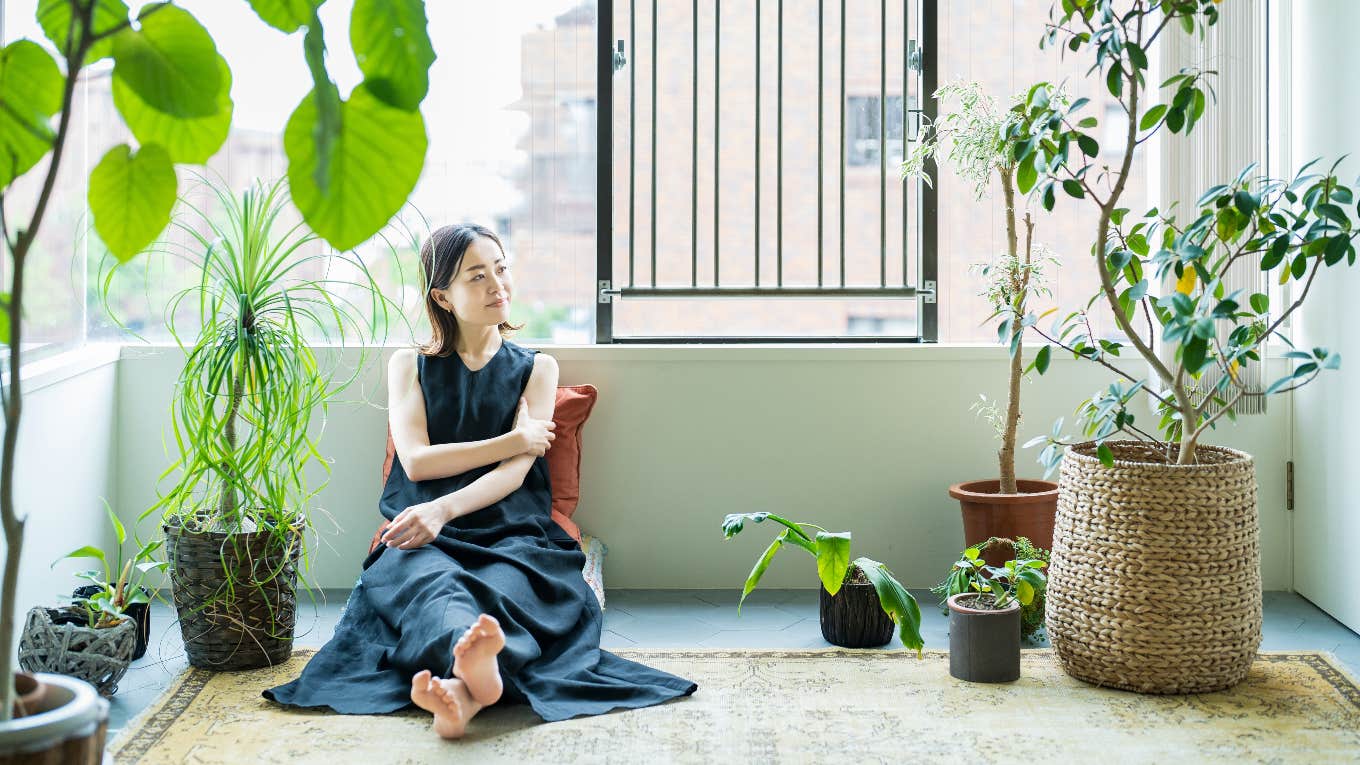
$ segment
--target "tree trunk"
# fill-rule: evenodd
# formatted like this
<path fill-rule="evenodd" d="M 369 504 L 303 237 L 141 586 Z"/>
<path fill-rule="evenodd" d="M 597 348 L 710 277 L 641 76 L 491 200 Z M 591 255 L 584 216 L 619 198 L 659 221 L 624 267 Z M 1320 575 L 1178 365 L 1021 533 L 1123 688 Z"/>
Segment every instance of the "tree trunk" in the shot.
<path fill-rule="evenodd" d="M 1023 341 L 1011 357 L 1006 419 L 1001 448 L 998 454 L 1000 473 L 999 494 L 1017 494 L 1015 468 L 1015 444 L 1020 413 L 1019 406 L 1020 383 L 1023 367 Z M 1000 174 L 1005 202 L 1007 242 L 1009 262 L 1013 264 L 1018 256 L 1019 247 L 1015 206 L 1015 191 L 1012 171 L 1001 167 Z M 1022 285 L 1017 281 L 1012 283 L 1012 319 L 1015 320 L 1023 315 L 1024 297 Z M 1012 331 L 1019 331 L 1023 340 L 1023 327 Z"/>
<path fill-rule="evenodd" d="M 219 516 L 220 522 L 224 523 L 229 530 L 241 530 L 240 512 L 236 494 L 237 477 L 229 462 L 223 464 L 225 484 L 223 488 Z M 243 394 L 243 377 L 245 373 L 243 365 L 242 371 L 234 378 L 232 385 L 232 396 L 225 427 L 225 435 L 229 454 L 235 454 L 237 440 L 235 427 L 237 415 Z"/>

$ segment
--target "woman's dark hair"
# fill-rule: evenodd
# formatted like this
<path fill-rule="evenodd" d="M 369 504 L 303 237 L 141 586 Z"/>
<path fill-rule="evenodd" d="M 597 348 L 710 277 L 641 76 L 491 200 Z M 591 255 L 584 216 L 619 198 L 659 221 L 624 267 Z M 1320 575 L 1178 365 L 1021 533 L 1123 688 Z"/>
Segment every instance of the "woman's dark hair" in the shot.
<path fill-rule="evenodd" d="M 456 351 L 457 321 L 453 314 L 438 304 L 431 294 L 432 287 L 447 288 L 456 273 L 469 246 L 479 237 L 491 239 L 504 255 L 504 247 L 498 236 L 488 228 L 475 224 L 456 224 L 442 227 L 434 231 L 421 246 L 420 255 L 424 280 L 424 300 L 426 312 L 432 327 L 431 342 L 419 347 L 419 351 L 427 356 L 447 357 Z M 515 326 L 503 321 L 498 327 L 503 338 L 513 331 L 522 329 L 524 325 Z"/>

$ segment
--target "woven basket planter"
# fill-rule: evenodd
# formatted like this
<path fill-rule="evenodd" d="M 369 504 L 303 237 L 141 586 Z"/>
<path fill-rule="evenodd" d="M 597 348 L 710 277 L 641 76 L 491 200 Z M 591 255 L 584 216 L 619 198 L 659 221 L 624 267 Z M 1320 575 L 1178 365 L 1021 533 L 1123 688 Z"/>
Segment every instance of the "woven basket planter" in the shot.
<path fill-rule="evenodd" d="M 101 696 L 108 697 L 116 693 L 118 684 L 128 669 L 136 643 L 136 623 L 128 617 L 112 627 L 88 628 L 83 612 L 70 609 L 55 609 L 39 606 L 30 609 L 19 643 L 18 657 L 20 666 L 28 672 L 46 672 L 72 676 L 88 682 L 96 688 Z M 75 620 L 79 623 L 57 623 L 66 619 Z"/>
<path fill-rule="evenodd" d="M 1240 451 L 1203 445 L 1196 447 L 1197 465 L 1180 466 L 1161 462 L 1166 446 L 1136 442 L 1106 442 L 1115 454 L 1114 467 L 1102 466 L 1092 442 L 1069 447 L 1063 460 L 1046 606 L 1050 640 L 1067 674 L 1087 682 L 1146 693 L 1195 693 L 1216 691 L 1235 685 L 1247 675 L 1261 640 L 1262 602 L 1256 484 L 1251 456 Z"/>
<path fill-rule="evenodd" d="M 303 544 L 300 530 L 295 528 L 285 551 L 279 537 L 267 531 L 236 533 L 193 531 L 171 521 L 164 526 L 174 602 L 190 665 L 218 671 L 260 668 L 277 664 L 291 657 L 296 616 L 296 564 Z M 225 571 L 232 571 L 230 588 Z"/>

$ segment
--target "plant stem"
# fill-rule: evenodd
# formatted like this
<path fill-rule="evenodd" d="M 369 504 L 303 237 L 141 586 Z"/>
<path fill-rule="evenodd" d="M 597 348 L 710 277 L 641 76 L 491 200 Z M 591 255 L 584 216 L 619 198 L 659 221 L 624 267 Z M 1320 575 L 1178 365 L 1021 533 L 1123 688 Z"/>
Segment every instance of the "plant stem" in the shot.
<path fill-rule="evenodd" d="M 68 57 L 59 124 L 54 140 L 51 158 L 40 194 L 28 227 L 20 231 L 12 252 L 12 283 L 8 308 L 10 329 L 8 383 L 9 392 L 4 406 L 5 424 L 3 455 L 0 459 L 0 522 L 3 526 L 6 540 L 6 559 L 0 595 L 0 722 L 10 721 L 15 697 L 13 654 L 18 575 L 26 521 L 17 516 L 13 494 L 13 480 L 22 405 L 20 369 L 20 353 L 22 330 L 21 312 L 26 258 L 42 222 L 54 188 L 69 128 L 72 102 L 77 79 L 88 47 L 87 39 L 93 8 L 91 3 L 79 14 L 80 40 Z"/>

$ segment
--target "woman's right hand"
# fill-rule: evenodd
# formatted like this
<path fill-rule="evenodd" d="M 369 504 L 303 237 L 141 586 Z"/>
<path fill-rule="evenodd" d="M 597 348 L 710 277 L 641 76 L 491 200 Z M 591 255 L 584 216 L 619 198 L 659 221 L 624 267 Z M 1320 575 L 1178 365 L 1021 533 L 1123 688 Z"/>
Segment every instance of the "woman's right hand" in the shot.
<path fill-rule="evenodd" d="M 526 399 L 521 397 L 515 420 L 515 431 L 519 434 L 523 448 L 522 453 L 530 453 L 536 456 L 544 456 L 556 434 L 552 432 L 557 424 L 551 420 L 541 420 L 533 418 L 529 413 Z"/>

